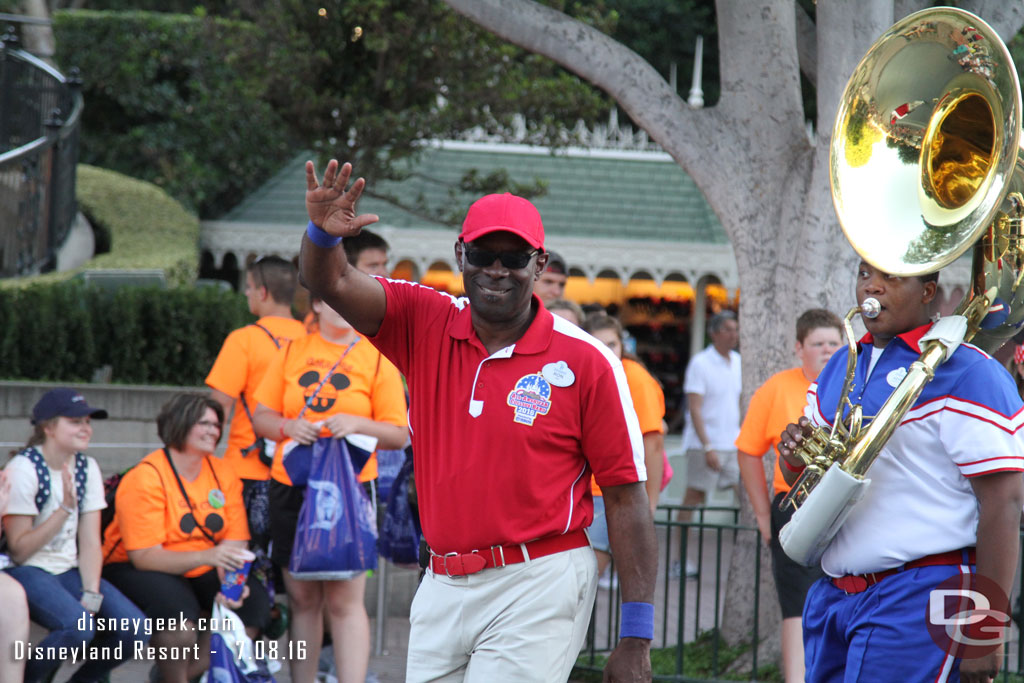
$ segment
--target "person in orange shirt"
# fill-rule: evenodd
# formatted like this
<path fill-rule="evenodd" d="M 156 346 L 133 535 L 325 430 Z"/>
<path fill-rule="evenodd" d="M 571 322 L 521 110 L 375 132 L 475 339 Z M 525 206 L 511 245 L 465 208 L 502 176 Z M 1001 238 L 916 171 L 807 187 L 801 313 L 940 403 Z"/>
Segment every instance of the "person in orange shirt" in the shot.
<path fill-rule="evenodd" d="M 614 355 L 621 360 L 643 438 L 644 451 L 648 477 L 645 485 L 652 514 L 656 508 L 662 484 L 665 456 L 664 440 L 665 426 L 665 403 L 663 390 L 658 382 L 640 362 L 623 354 L 623 330 L 620 321 L 602 312 L 588 316 L 581 327 L 609 347 Z M 611 579 L 604 579 L 603 574 L 611 559 L 610 547 L 602 497 L 600 489 L 592 478 L 591 487 L 595 505 L 594 520 L 588 532 L 598 560 L 599 587 L 610 588 L 613 584 Z"/>
<path fill-rule="evenodd" d="M 388 269 L 389 255 L 389 245 L 384 238 L 368 230 L 363 231 L 343 241 L 342 245 L 345 253 L 347 262 L 358 270 L 371 276 L 389 277 L 391 273 Z M 308 333 L 317 332 L 316 315 L 314 311 L 310 310 L 303 321 Z"/>
<path fill-rule="evenodd" d="M 247 268 L 245 292 L 250 312 L 259 318 L 256 322 L 232 331 L 227 337 L 205 381 L 211 390 L 211 397 L 221 405 L 225 415 L 232 415 L 224 461 L 231 464 L 242 480 L 244 501 L 254 551 L 265 554 L 269 538 L 269 502 L 267 496 L 269 481 L 269 464 L 275 444 L 256 439 L 252 426 L 251 416 L 257 405 L 253 396 L 270 361 L 282 345 L 306 333 L 303 324 L 292 317 L 291 310 L 297 283 L 296 269 L 293 264 L 277 256 L 265 256 L 251 263 Z"/>
<path fill-rule="evenodd" d="M 198 658 L 158 658 L 156 663 L 162 682 L 183 683 L 201 674 L 208 667 L 209 633 L 194 631 L 200 616 L 210 611 L 216 599 L 236 612 L 252 638 L 269 620 L 269 597 L 261 583 L 250 575 L 240 601 L 227 600 L 219 591 L 225 570 L 239 569 L 251 555 L 247 550 L 249 534 L 242 497 L 242 482 L 229 463 L 212 456 L 221 435 L 223 412 L 219 402 L 199 394 L 181 394 L 169 400 L 157 418 L 158 433 L 166 447 L 148 454 L 121 479 L 115 498 L 115 516 L 104 534 L 104 577 L 131 599 L 150 619 L 164 619 L 173 624 L 183 617 L 190 627 L 153 632 L 152 645 L 185 649 L 197 646 Z"/>
<path fill-rule="evenodd" d="M 353 433 L 376 437 L 378 449 L 404 448 L 408 435 L 404 389 L 397 369 L 368 342 L 359 338 L 348 322 L 321 301 L 313 300 L 313 309 L 319 315 L 318 331 L 291 342 L 280 351 L 268 369 L 255 396 L 258 406 L 254 416 L 256 434 L 279 441 L 271 469 L 270 500 L 274 514 L 271 519 L 272 559 L 282 570 L 291 610 L 290 637 L 308 643 L 308 658 L 290 661 L 293 681 L 315 681 L 323 631 L 322 609 L 327 608 L 339 681 L 364 681 L 369 661 L 369 623 L 364 604 L 366 573 L 354 572 L 350 580 L 321 581 L 297 580 L 287 571 L 306 486 L 294 485 L 284 465 L 284 457 L 299 457 L 319 438 L 342 438 Z M 360 473 L 360 482 L 376 478 L 376 461 L 372 457 Z"/>
<path fill-rule="evenodd" d="M 749 498 L 763 541 L 771 547 L 773 572 L 783 616 L 782 636 L 783 670 L 787 682 L 804 681 L 804 665 L 801 615 L 807 590 L 822 574 L 820 568 L 807 568 L 796 563 L 784 553 L 778 539 L 779 531 L 792 514 L 793 510 L 781 511 L 778 505 L 789 490 L 775 457 L 772 500 L 769 495 L 763 460 L 764 454 L 773 454 L 784 429 L 801 415 L 807 402 L 807 390 L 842 342 L 841 321 L 832 313 L 823 309 L 809 309 L 797 318 L 795 352 L 802 365 L 774 374 L 752 396 L 736 445 L 740 475 Z"/>

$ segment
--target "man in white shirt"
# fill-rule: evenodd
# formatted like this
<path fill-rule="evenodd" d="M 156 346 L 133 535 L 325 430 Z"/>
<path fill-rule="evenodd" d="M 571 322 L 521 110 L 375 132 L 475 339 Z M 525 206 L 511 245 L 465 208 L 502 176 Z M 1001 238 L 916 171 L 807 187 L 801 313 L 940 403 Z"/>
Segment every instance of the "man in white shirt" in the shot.
<path fill-rule="evenodd" d="M 687 368 L 684 386 L 688 408 L 688 418 L 683 435 L 683 448 L 687 455 L 687 487 L 683 502 L 687 507 L 706 504 L 708 493 L 715 489 L 732 488 L 738 500 L 739 469 L 736 457 L 735 440 L 739 433 L 741 419 L 740 398 L 742 385 L 740 355 L 735 350 L 739 340 L 736 314 L 731 311 L 722 311 L 709 320 L 707 329 L 712 343 L 692 358 Z M 685 511 L 678 516 L 681 521 L 689 521 L 692 513 Z M 687 576 L 695 575 L 695 568 L 687 566 Z"/>

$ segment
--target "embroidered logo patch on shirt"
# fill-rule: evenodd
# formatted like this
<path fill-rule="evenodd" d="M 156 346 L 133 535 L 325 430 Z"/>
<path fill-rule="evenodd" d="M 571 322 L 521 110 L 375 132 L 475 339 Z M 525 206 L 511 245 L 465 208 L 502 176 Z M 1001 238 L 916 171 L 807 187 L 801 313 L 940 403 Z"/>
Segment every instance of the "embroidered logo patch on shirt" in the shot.
<path fill-rule="evenodd" d="M 514 388 L 508 395 L 507 404 L 514 408 L 514 422 L 532 426 L 536 417 L 540 415 L 546 415 L 551 407 L 551 385 L 539 374 L 534 373 L 525 376 L 518 380 Z"/>

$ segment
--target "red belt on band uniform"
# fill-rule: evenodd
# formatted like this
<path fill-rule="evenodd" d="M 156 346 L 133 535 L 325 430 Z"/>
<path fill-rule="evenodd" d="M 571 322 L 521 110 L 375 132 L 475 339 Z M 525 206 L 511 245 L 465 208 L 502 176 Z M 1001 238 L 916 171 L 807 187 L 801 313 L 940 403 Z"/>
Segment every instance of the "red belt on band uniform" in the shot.
<path fill-rule="evenodd" d="M 965 564 L 965 553 L 966 555 L 966 564 L 975 565 L 975 547 L 935 554 L 911 561 L 901 566 L 877 572 L 858 575 L 845 575 L 841 577 L 831 578 L 833 585 L 849 594 L 855 594 L 860 593 L 884 579 L 904 570 L 932 566 L 948 566 Z"/>
<path fill-rule="evenodd" d="M 448 553 L 443 555 L 430 551 L 430 568 L 435 574 L 450 576 L 463 576 L 475 573 L 488 568 L 499 568 L 504 566 L 523 562 L 528 558 L 535 559 L 556 553 L 589 545 L 589 540 L 584 530 L 580 529 L 564 534 L 546 537 L 522 544 L 506 545 L 498 545 L 480 550 L 474 550 L 467 553 Z"/>

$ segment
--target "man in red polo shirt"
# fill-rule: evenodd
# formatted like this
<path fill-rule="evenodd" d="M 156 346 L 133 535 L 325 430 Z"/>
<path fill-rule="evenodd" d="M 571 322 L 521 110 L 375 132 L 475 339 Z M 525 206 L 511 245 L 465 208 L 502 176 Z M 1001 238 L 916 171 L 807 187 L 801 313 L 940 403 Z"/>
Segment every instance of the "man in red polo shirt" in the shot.
<path fill-rule="evenodd" d="M 331 160 L 320 185 L 311 162 L 307 163 L 307 209 L 311 219 L 300 253 L 302 281 L 390 358 L 408 379 L 419 510 L 431 560 L 412 606 L 407 680 L 536 681 L 566 680 L 583 642 L 596 590 L 596 562 L 584 530 L 592 522 L 591 472 L 604 492 L 612 549 L 618 561 L 623 600 L 621 638 L 606 667 L 606 680 L 650 680 L 649 647 L 653 632 L 653 600 L 657 546 L 646 493 L 642 440 L 621 364 L 602 343 L 549 313 L 532 293 L 533 284 L 546 267 L 543 224 L 534 205 L 510 194 L 485 196 L 470 207 L 455 249 L 468 297 L 458 299 L 417 284 L 370 277 L 348 266 L 338 243 L 378 218 L 355 213 L 355 204 L 365 185 L 360 178 L 346 191 L 352 166 Z"/>

